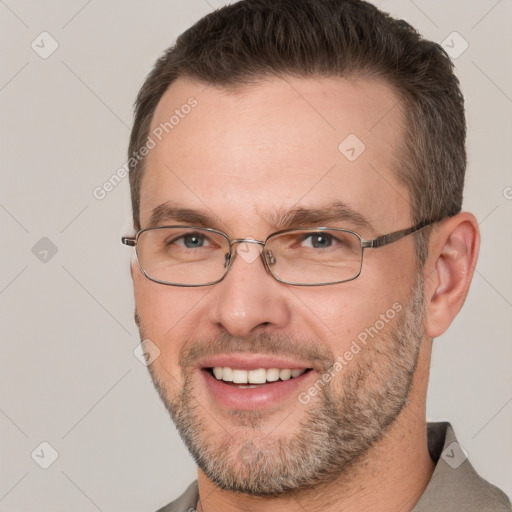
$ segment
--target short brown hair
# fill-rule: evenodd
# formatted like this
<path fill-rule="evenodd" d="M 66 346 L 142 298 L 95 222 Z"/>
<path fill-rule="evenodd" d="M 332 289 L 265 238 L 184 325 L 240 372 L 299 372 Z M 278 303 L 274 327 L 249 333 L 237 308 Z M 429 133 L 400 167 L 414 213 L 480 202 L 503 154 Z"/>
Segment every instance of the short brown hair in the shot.
<path fill-rule="evenodd" d="M 210 13 L 182 34 L 157 62 L 140 90 L 135 103 L 135 118 L 129 145 L 129 157 L 145 144 L 156 107 L 168 87 L 181 76 L 212 85 L 230 88 L 248 85 L 268 76 L 327 77 L 374 77 L 383 79 L 398 95 L 405 120 L 405 134 L 396 171 L 397 179 L 407 186 L 411 199 L 411 215 L 415 222 L 438 220 L 460 213 L 466 163 L 464 102 L 451 60 L 440 45 L 422 38 L 416 30 L 403 20 L 395 19 L 363 0 L 243 0 Z M 130 181 L 134 227 L 140 229 L 140 190 L 145 161 L 132 158 L 130 162 Z M 426 257 L 426 232 L 416 239 L 420 265 Z"/>

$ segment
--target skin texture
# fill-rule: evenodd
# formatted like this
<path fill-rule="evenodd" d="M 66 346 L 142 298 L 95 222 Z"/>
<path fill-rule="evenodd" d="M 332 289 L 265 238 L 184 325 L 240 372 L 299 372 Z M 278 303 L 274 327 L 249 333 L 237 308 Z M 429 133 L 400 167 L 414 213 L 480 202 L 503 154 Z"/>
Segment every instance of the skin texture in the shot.
<path fill-rule="evenodd" d="M 249 264 L 239 256 L 223 281 L 211 287 L 183 288 L 159 285 L 146 279 L 135 264 L 131 265 L 141 339 L 150 339 L 161 352 L 150 368 L 155 384 L 189 446 L 209 455 L 211 464 L 203 460 L 198 473 L 201 502 L 198 510 L 305 510 L 411 510 L 428 483 L 433 467 L 426 445 L 425 406 L 432 339 L 445 331 L 464 302 L 476 261 L 479 242 L 478 227 L 473 215 L 463 213 L 439 223 L 433 231 L 428 259 L 419 277 L 413 239 L 411 235 L 386 247 L 365 250 L 363 272 L 356 280 L 334 286 L 295 287 L 277 282 L 266 272 L 259 258 Z M 339 200 L 369 219 L 370 225 L 360 229 L 350 218 L 333 226 L 353 229 L 366 239 L 412 226 L 408 191 L 392 175 L 402 132 L 400 107 L 392 90 L 379 81 L 332 79 L 270 79 L 233 92 L 180 79 L 168 89 L 155 111 L 152 128 L 160 126 L 193 95 L 198 106 L 150 151 L 141 191 L 141 224 L 148 228 L 153 210 L 164 203 L 209 215 L 209 226 L 226 232 L 232 238 L 250 237 L 261 240 L 283 227 L 275 217 L 295 209 L 327 208 Z M 298 353 L 311 369 L 301 385 L 306 391 L 367 327 L 373 326 L 394 303 L 403 308 L 309 404 L 300 404 L 295 393 L 273 405 L 255 411 L 225 410 L 207 390 L 194 354 L 233 353 L 267 355 L 273 351 L 296 359 Z M 327 469 L 317 468 L 279 486 L 289 492 L 265 496 L 261 486 L 273 468 L 293 466 L 286 454 L 296 455 L 300 434 L 311 430 L 311 418 L 324 427 L 331 417 L 338 418 L 323 441 L 308 447 L 335 455 Z M 355 134 L 367 147 L 355 161 L 349 161 L 337 148 L 349 134 Z M 334 436 L 339 423 L 353 427 L 360 442 Z M 238 485 L 259 474 L 240 495 L 230 475 L 241 475 Z M 213 473 L 222 461 L 224 476 L 213 483 Z M 159 224 L 179 224 L 179 219 L 166 219 Z M 350 402 L 353 406 L 352 423 L 347 423 Z"/>

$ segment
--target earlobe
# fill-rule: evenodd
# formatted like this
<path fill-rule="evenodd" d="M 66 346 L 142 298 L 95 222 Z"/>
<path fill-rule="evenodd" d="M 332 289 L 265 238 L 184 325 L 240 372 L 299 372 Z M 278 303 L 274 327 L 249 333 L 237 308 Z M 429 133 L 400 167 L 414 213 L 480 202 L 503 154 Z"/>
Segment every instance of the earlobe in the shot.
<path fill-rule="evenodd" d="M 480 236 L 477 222 L 474 216 L 468 213 L 464 212 L 443 221 L 438 230 L 432 233 L 429 248 L 430 252 L 425 268 L 426 272 L 425 281 L 426 334 L 432 338 L 438 337 L 447 329 L 460 310 L 467 296 L 476 264 L 479 250 Z"/>

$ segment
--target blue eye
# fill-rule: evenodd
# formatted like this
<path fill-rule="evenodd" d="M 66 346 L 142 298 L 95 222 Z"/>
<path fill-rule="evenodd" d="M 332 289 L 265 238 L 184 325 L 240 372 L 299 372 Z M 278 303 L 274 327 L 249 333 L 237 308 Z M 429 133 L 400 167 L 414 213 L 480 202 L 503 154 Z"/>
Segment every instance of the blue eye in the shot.
<path fill-rule="evenodd" d="M 307 247 L 317 248 L 321 249 L 322 248 L 331 247 L 333 243 L 333 236 L 328 233 L 318 232 L 316 233 L 311 233 L 306 235 L 303 240 L 303 245 Z"/>
<path fill-rule="evenodd" d="M 207 241 L 206 237 L 200 234 L 196 233 L 192 233 L 181 236 L 173 242 L 190 249 L 199 248 L 205 246 Z"/>

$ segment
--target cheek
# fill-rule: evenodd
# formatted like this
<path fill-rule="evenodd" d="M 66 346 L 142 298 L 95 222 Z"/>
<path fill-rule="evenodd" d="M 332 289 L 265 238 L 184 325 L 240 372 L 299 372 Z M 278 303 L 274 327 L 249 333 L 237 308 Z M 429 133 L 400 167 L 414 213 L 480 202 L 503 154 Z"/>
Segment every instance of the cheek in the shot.
<path fill-rule="evenodd" d="M 392 329 L 408 300 L 411 289 L 414 284 L 414 274 L 410 268 L 391 266 L 366 268 L 362 275 L 354 281 L 319 289 L 304 289 L 296 293 L 299 299 L 295 312 L 300 321 L 320 341 L 328 343 L 330 349 L 336 356 L 341 355 L 351 348 L 354 341 L 358 340 L 359 345 L 364 346 Z"/>
<path fill-rule="evenodd" d="M 368 327 L 375 323 L 381 310 L 386 311 L 387 307 L 386 298 L 377 296 L 371 290 L 368 294 L 366 288 L 356 281 L 327 287 L 303 289 L 298 288 L 294 292 L 296 298 L 294 310 L 295 316 L 295 325 L 302 327 L 296 330 L 302 333 L 312 334 L 317 343 L 326 344 L 331 352 L 336 356 L 340 355 L 350 348 L 352 341 Z"/>
<path fill-rule="evenodd" d="M 197 322 L 193 320 L 194 313 L 207 290 L 179 288 L 161 285 L 152 282 L 143 276 L 139 272 L 137 276 L 134 272 L 134 288 L 136 309 L 140 319 L 140 332 L 144 339 L 148 339 L 157 346 L 161 353 L 155 364 L 155 368 L 160 369 L 164 367 L 175 375 L 178 370 L 178 364 L 180 353 L 187 340 L 194 339 Z"/>
<path fill-rule="evenodd" d="M 193 307 L 193 299 L 186 289 L 158 284 L 151 281 L 142 275 L 140 271 L 135 270 L 133 279 L 135 300 L 136 308 L 141 320 L 141 327 L 144 334 L 149 338 L 151 334 L 156 339 L 161 339 L 171 332 L 182 320 L 186 320 L 187 314 Z"/>

